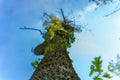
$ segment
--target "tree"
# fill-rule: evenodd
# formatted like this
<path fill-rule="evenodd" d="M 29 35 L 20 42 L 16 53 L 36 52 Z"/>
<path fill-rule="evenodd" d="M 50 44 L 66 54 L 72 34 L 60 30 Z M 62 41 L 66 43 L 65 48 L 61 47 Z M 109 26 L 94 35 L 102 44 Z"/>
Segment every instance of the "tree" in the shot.
<path fill-rule="evenodd" d="M 45 20 L 43 24 L 45 26 L 46 32 L 44 33 L 43 34 L 40 30 L 32 28 L 27 28 L 25 27 L 20 29 L 26 29 L 35 30 L 39 31 L 42 35 L 44 39 L 44 41 L 43 43 L 38 45 L 34 50 L 34 53 L 37 55 L 44 55 L 44 58 L 40 61 L 39 59 L 32 63 L 32 65 L 35 69 L 35 71 L 31 77 L 30 80 L 80 80 L 80 79 L 76 73 L 74 69 L 72 64 L 72 60 L 70 58 L 68 54 L 67 48 L 70 48 L 72 43 L 75 41 L 74 32 L 77 31 L 81 32 L 82 30 L 79 28 L 73 27 L 70 23 L 65 17 L 62 10 L 61 11 L 63 17 L 63 21 L 59 19 L 54 15 L 45 15 Z M 95 72 L 98 72 L 98 76 L 96 76 L 95 75 L 94 80 L 101 80 L 103 79 L 99 77 L 103 71 L 101 68 L 102 59 L 101 61 L 100 58 L 102 57 L 97 57 L 96 56 L 95 61 L 92 62 L 90 76 Z M 104 4 L 105 4 L 110 1 L 113 1 L 111 0 L 89 0 L 96 2 L 97 5 Z M 111 78 L 111 77 L 108 73 L 104 73 L 103 76 L 107 78 Z"/>
<path fill-rule="evenodd" d="M 89 0 L 89 2 L 94 2 L 98 5 L 106 4 L 113 1 L 114 0 Z"/>
<path fill-rule="evenodd" d="M 95 5 L 102 6 L 100 5 L 105 5 L 114 1 L 116 0 L 89 0 L 89 2 L 95 2 L 97 4 Z M 116 5 L 116 7 L 114 11 L 110 11 L 112 12 L 104 16 L 106 17 L 111 15 L 119 11 L 120 10 L 120 6 L 118 5 Z M 117 1 L 120 2 L 120 0 Z"/>
<path fill-rule="evenodd" d="M 66 19 L 63 13 L 62 8 L 61 11 L 63 17 L 63 21 L 58 19 L 55 15 L 47 15 L 45 16 L 46 18 L 43 24 L 45 26 L 46 32 L 43 36 L 44 40 L 44 42 L 36 47 L 34 50 L 34 53 L 37 55 L 44 55 L 44 57 L 40 62 L 38 61 L 33 62 L 32 65 L 35 69 L 36 67 L 35 71 L 31 77 L 30 80 L 80 80 L 80 79 L 76 73 L 74 69 L 72 64 L 72 60 L 70 58 L 68 53 L 67 48 L 71 47 L 71 44 L 75 41 L 74 32 L 78 31 L 81 32 L 81 30 L 80 28 L 76 28 L 70 25 L 69 21 Z"/>
<path fill-rule="evenodd" d="M 109 63 L 109 70 L 115 74 L 116 75 L 120 77 L 120 57 L 119 53 L 116 57 L 116 61 L 111 60 Z"/>

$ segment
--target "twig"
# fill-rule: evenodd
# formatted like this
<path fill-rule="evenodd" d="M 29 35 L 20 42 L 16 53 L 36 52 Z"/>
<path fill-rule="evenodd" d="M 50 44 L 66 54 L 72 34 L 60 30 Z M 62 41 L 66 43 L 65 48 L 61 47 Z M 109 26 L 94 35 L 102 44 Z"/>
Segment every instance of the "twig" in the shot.
<path fill-rule="evenodd" d="M 61 11 L 61 13 L 64 20 L 65 25 L 66 23 L 66 21 L 62 8 L 60 9 Z"/>
<path fill-rule="evenodd" d="M 98 79 L 101 74 L 101 72 L 99 72 L 95 79 L 96 80 L 97 80 L 97 77 Z"/>
<path fill-rule="evenodd" d="M 91 35 L 95 35 L 94 34 L 91 29 L 90 29 L 86 27 L 88 24 L 84 25 L 86 26 L 79 25 L 79 27 L 83 30 L 88 31 Z"/>
<path fill-rule="evenodd" d="M 87 24 L 84 26 L 80 25 L 81 28 L 87 31 L 91 31 L 92 30 L 85 27 L 89 24 Z"/>
<path fill-rule="evenodd" d="M 115 13 L 120 10 L 120 8 L 117 9 L 109 14 L 105 15 L 105 17 L 107 17 Z"/>
<path fill-rule="evenodd" d="M 42 31 L 38 29 L 34 28 L 22 27 L 24 28 L 19 28 L 21 29 L 32 30 L 39 31 L 41 35 L 43 35 Z"/>

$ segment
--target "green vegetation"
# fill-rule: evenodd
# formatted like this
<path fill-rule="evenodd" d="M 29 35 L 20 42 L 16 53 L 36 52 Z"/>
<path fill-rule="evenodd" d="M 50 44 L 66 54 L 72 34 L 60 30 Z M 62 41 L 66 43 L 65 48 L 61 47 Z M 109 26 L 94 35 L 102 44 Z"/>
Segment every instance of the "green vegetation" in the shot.
<path fill-rule="evenodd" d="M 109 71 L 110 71 L 116 75 L 120 77 L 120 56 L 119 53 L 116 57 L 116 60 L 113 61 L 113 60 L 109 62 L 109 68 L 108 66 Z"/>
<path fill-rule="evenodd" d="M 97 5 L 106 4 L 113 1 L 114 0 L 89 0 L 89 2 L 95 2 Z"/>
<path fill-rule="evenodd" d="M 74 32 L 81 32 L 82 30 L 78 27 L 72 27 L 69 23 L 65 23 L 65 22 L 60 20 L 53 15 L 46 15 L 45 19 L 46 18 L 43 24 L 43 27 L 44 25 L 46 31 L 43 36 L 44 40 L 47 45 L 47 46 L 44 47 L 44 55 L 47 55 L 45 54 L 52 52 L 56 52 L 54 51 L 58 48 L 61 49 L 65 48 L 64 49 L 70 48 L 71 46 L 71 44 L 75 42 Z M 39 61 L 37 60 L 33 62 L 32 65 L 33 67 L 37 67 L 37 66 L 39 63 Z M 69 53 L 68 51 L 67 53 Z"/>
<path fill-rule="evenodd" d="M 47 15 L 45 16 L 46 18 L 44 22 L 43 21 L 43 26 L 45 26 L 45 29 L 46 31 L 43 36 L 44 40 L 47 44 L 47 46 L 45 46 L 44 51 L 44 55 L 49 54 L 51 52 L 56 52 L 54 51 L 58 48 L 64 48 L 66 49 L 71 47 L 71 44 L 75 42 L 75 39 L 74 32 L 80 32 L 82 31 L 81 28 L 77 27 L 72 27 L 74 26 L 70 25 L 68 21 L 63 21 L 59 19 L 54 15 Z M 90 77 L 93 76 L 93 80 L 103 80 L 104 78 L 111 79 L 112 77 L 108 72 L 104 72 L 104 69 L 103 71 L 102 66 L 103 60 L 101 60 L 101 56 L 97 57 L 96 56 L 92 62 L 92 65 L 90 67 L 90 71 L 89 75 Z M 117 57 L 117 63 L 111 62 L 109 63 L 108 67 L 108 71 L 116 74 L 116 75 L 120 76 L 120 61 L 119 59 L 120 57 Z M 106 4 L 113 1 L 114 0 L 88 0 L 91 2 L 95 2 L 97 5 Z M 38 59 L 31 63 L 31 64 L 33 68 L 37 68 L 39 63 L 40 63 L 41 59 Z M 35 30 L 37 29 L 27 28 L 22 28 L 25 29 L 30 29 Z M 58 77 L 62 77 L 61 75 L 57 75 Z M 68 52 L 67 52 L 68 54 L 70 53 Z M 73 62 L 72 59 L 71 61 Z M 96 74 L 98 75 L 95 75 Z"/>
<path fill-rule="evenodd" d="M 76 28 L 69 26 L 71 25 L 66 25 L 65 23 L 61 21 L 53 15 L 52 14 L 49 18 L 49 21 L 45 21 L 44 24 L 46 31 L 45 35 L 42 37 L 46 40 L 44 41 L 47 41 L 49 45 L 50 40 L 55 39 L 57 38 L 58 42 L 62 43 L 64 47 L 65 46 L 67 48 L 71 47 L 71 42 L 72 44 L 75 40 L 74 33 L 74 29 Z M 65 28 L 68 27 L 68 29 Z M 57 47 L 57 44 L 56 45 Z"/>
<path fill-rule="evenodd" d="M 97 57 L 95 57 L 93 62 L 92 60 L 92 65 L 90 66 L 91 72 L 90 70 L 89 76 L 91 76 L 95 73 L 97 73 L 97 77 L 96 74 L 93 78 L 93 80 L 103 80 L 103 78 L 106 78 L 111 79 L 113 77 L 108 73 L 103 71 L 102 66 L 102 64 L 103 60 L 101 60 L 101 56 Z M 109 66 L 108 67 L 109 72 L 111 70 Z"/>
<path fill-rule="evenodd" d="M 48 44 L 48 45 L 45 49 L 44 55 L 49 52 L 54 52 L 56 48 L 56 44 Z"/>
<path fill-rule="evenodd" d="M 37 68 L 39 63 L 40 63 L 41 59 L 39 57 L 38 59 L 31 63 L 31 64 L 34 69 Z"/>

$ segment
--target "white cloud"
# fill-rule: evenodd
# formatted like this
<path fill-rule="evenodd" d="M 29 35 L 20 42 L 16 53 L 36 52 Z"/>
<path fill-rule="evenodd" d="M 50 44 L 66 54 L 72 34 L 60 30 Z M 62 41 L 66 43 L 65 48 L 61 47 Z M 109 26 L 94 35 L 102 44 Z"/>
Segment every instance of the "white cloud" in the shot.
<path fill-rule="evenodd" d="M 80 11 L 76 12 L 77 14 L 76 13 L 77 17 L 76 15 L 76 20 L 82 23 L 85 23 L 86 22 L 86 18 L 88 14 L 92 12 L 99 7 L 94 3 L 95 4 L 91 4 L 87 6 L 82 10 L 78 10 Z M 78 16 L 79 14 L 79 18 Z"/>
<path fill-rule="evenodd" d="M 78 22 L 79 25 L 79 22 L 82 23 L 86 22 L 85 21 L 86 15 L 83 11 L 79 11 L 79 13 L 78 11 L 75 18 Z"/>
<path fill-rule="evenodd" d="M 96 42 L 93 36 L 89 34 L 81 33 L 79 34 L 78 34 L 74 37 L 76 37 L 76 41 L 69 50 L 70 52 L 78 55 L 80 54 L 93 55 L 100 54 L 99 50 L 100 52 L 101 50 L 99 49 L 101 49 L 97 43 Z M 96 52 L 97 52 L 97 53 L 96 54 Z"/>
<path fill-rule="evenodd" d="M 120 80 L 120 77 L 119 77 L 114 74 L 112 76 L 114 77 L 109 80 Z"/>
<path fill-rule="evenodd" d="M 97 7 L 98 9 L 98 6 L 94 3 L 95 4 L 88 5 L 85 9 L 85 11 L 86 13 L 94 11 Z"/>
<path fill-rule="evenodd" d="M 82 49 L 89 50 L 93 50 L 97 48 L 98 48 L 97 44 L 95 43 L 93 37 L 87 34 L 82 34 L 84 35 L 78 35 L 76 36 L 80 39 L 79 43 L 80 41 L 80 45 Z"/>
<path fill-rule="evenodd" d="M 114 14 L 112 21 L 114 22 L 111 22 L 115 25 L 113 26 L 119 30 L 120 30 L 120 12 L 119 10 L 116 14 L 115 12 L 115 16 Z"/>

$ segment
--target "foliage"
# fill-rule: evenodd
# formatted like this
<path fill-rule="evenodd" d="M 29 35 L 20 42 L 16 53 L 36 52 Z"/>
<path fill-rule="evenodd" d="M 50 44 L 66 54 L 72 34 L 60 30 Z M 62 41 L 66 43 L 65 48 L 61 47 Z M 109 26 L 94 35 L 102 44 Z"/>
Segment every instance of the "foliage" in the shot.
<path fill-rule="evenodd" d="M 120 57 L 119 53 L 116 57 L 116 62 L 113 61 L 113 60 L 109 62 L 109 68 L 108 66 L 109 70 L 109 71 L 113 72 L 115 74 L 120 77 Z"/>
<path fill-rule="evenodd" d="M 45 26 L 46 32 L 43 37 L 45 40 L 45 42 L 46 40 L 49 44 L 50 40 L 57 38 L 59 42 L 62 42 L 62 44 L 60 45 L 65 46 L 65 48 L 67 48 L 71 47 L 71 42 L 72 44 L 75 40 L 74 33 L 74 31 L 81 32 L 81 29 L 77 27 L 77 28 L 73 27 L 69 24 L 70 23 L 66 24 L 57 18 L 53 15 L 51 15 L 46 18 L 48 19 L 44 21 L 43 25 Z M 57 44 L 56 45 L 57 47 Z"/>
<path fill-rule="evenodd" d="M 39 57 L 38 59 L 31 63 L 31 64 L 34 69 L 37 68 L 39 63 L 40 63 L 41 59 Z"/>
<path fill-rule="evenodd" d="M 79 32 L 80 30 L 80 28 L 76 28 L 76 29 L 69 25 L 65 25 L 64 22 L 63 22 L 57 18 L 53 15 L 47 15 L 46 19 L 43 24 L 45 26 L 46 32 L 45 34 L 44 32 L 43 39 L 44 37 L 46 44 L 47 42 L 47 46 L 45 46 L 44 51 L 44 55 L 50 52 L 55 52 L 56 48 L 66 48 L 64 49 L 71 47 L 71 42 L 72 44 L 75 40 L 74 33 L 74 29 Z M 37 61 L 36 59 L 33 63 L 32 61 L 32 66 L 33 68 L 37 68 L 40 61 L 39 58 Z M 69 27 L 67 28 L 69 29 L 65 29 L 65 26 Z M 67 53 L 69 53 L 68 51 Z"/>
<path fill-rule="evenodd" d="M 43 37 L 45 41 L 47 44 L 48 45 L 44 47 L 44 55 L 50 52 L 55 52 L 56 48 L 62 48 L 66 49 L 71 47 L 71 43 L 73 43 L 75 41 L 74 32 L 79 32 L 83 31 L 78 27 L 75 27 L 77 28 L 71 26 L 69 23 L 67 24 L 63 21 L 59 20 L 58 18 L 53 15 L 46 15 L 48 14 L 44 15 L 45 19 L 43 23 L 43 27 L 44 26 L 46 31 L 43 35 Z M 32 63 L 33 68 L 37 68 L 39 63 L 39 60 L 37 60 L 33 62 Z"/>
<path fill-rule="evenodd" d="M 102 60 L 99 59 L 102 57 L 98 56 L 100 57 L 95 57 L 93 62 L 92 60 L 92 64 L 90 68 L 91 70 L 91 71 L 89 75 L 90 76 L 95 72 L 99 72 L 100 73 L 104 71 L 101 69 L 102 65 L 100 64 L 102 64 Z"/>
<path fill-rule="evenodd" d="M 97 5 L 106 4 L 113 1 L 114 0 L 89 0 L 89 2 L 95 2 Z"/>
<path fill-rule="evenodd" d="M 94 80 L 103 80 L 103 78 L 108 78 L 109 79 L 113 77 L 108 73 L 106 72 L 104 73 L 102 68 L 102 64 L 103 60 L 101 60 L 101 56 L 98 57 L 95 57 L 93 61 L 92 60 L 92 65 L 90 66 L 91 72 L 90 70 L 89 76 L 91 76 L 95 73 L 98 73 L 98 75 L 93 77 Z M 103 74 L 102 75 L 102 73 L 103 73 Z M 100 77 L 101 76 L 103 77 Z"/>
<path fill-rule="evenodd" d="M 113 77 L 108 73 L 106 71 L 103 75 L 103 77 L 110 79 Z"/>
<path fill-rule="evenodd" d="M 66 47 L 66 48 L 71 47 L 71 42 L 72 44 L 75 40 L 75 39 L 74 35 L 69 33 L 69 32 L 62 30 L 56 30 L 55 35 L 56 33 L 56 37 L 58 35 L 62 37 L 63 39 L 62 40 Z"/>
<path fill-rule="evenodd" d="M 64 30 L 64 29 L 61 24 L 61 21 L 58 19 L 53 15 L 50 16 L 48 22 L 46 19 L 45 22 L 42 24 L 47 28 L 45 28 L 47 31 L 43 37 L 45 40 L 49 40 L 53 38 L 55 35 L 55 31 L 58 30 Z"/>
<path fill-rule="evenodd" d="M 108 65 L 108 69 L 110 72 L 114 72 L 114 68 L 113 70 L 110 65 Z"/>
<path fill-rule="evenodd" d="M 56 44 L 48 44 L 48 45 L 45 49 L 44 55 L 45 54 L 48 52 L 53 52 L 56 48 Z"/>

